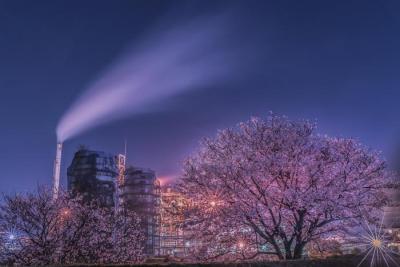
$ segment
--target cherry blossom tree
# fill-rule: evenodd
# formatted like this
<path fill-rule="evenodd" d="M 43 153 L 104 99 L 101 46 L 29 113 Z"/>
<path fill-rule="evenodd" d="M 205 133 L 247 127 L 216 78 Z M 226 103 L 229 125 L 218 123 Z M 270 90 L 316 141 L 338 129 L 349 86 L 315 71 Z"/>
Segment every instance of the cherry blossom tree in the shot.
<path fill-rule="evenodd" d="M 111 258 L 111 263 L 135 263 L 140 262 L 144 259 L 143 249 L 145 238 L 141 224 L 140 218 L 133 212 L 128 209 L 124 209 L 119 211 L 116 215 L 111 218 L 112 225 L 111 226 L 114 231 L 113 234 L 113 254 Z"/>
<path fill-rule="evenodd" d="M 52 200 L 52 195 L 43 188 L 39 188 L 37 194 L 32 194 L 9 196 L 5 196 L 3 203 L 0 208 L 0 227 L 5 238 L 10 237 L 6 245 L 8 249 L 3 250 L 3 253 L 7 253 L 16 263 L 26 265 L 31 264 L 40 265 L 52 263 L 56 261 L 59 246 L 63 235 L 63 227 L 61 227 L 63 216 L 60 212 L 62 198 L 55 201 Z"/>
<path fill-rule="evenodd" d="M 184 162 L 184 174 L 179 183 L 180 191 L 191 203 L 186 210 L 186 228 L 194 241 L 192 254 L 199 259 L 247 259 L 269 254 L 282 259 L 300 258 L 303 254 L 305 246 L 310 242 L 339 231 L 344 227 L 348 227 L 363 218 L 375 219 L 389 200 L 384 189 L 398 185 L 377 152 L 368 149 L 355 140 L 317 135 L 315 124 L 308 121 L 292 121 L 280 116 L 272 115 L 266 119 L 254 118 L 233 128 L 220 131 L 214 139 L 204 139 L 198 151 Z"/>
<path fill-rule="evenodd" d="M 16 264 L 29 265 L 68 264 L 85 263 L 133 263 L 140 262 L 143 258 L 143 250 L 142 243 L 144 236 L 141 230 L 139 217 L 133 211 L 117 211 L 101 207 L 95 203 L 84 202 L 80 196 L 71 197 L 63 191 L 57 199 L 53 199 L 51 191 L 44 187 L 39 187 L 37 192 L 5 197 L 3 203 L 0 207 L 0 224 L 1 246 L 0 259 Z"/>

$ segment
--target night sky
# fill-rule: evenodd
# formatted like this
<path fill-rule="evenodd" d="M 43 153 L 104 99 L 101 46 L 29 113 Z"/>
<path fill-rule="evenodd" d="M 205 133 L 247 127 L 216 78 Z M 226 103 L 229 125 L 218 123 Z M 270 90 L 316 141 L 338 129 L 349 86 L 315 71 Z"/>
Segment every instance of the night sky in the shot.
<path fill-rule="evenodd" d="M 235 58 L 251 65 L 238 72 L 232 79 L 181 93 L 167 100 L 166 105 L 91 129 L 65 142 L 62 163 L 62 182 L 66 182 L 66 170 L 78 145 L 83 144 L 92 149 L 116 153 L 123 152 L 125 137 L 128 142 L 128 162 L 133 165 L 152 168 L 160 177 L 175 177 L 179 175 L 180 165 L 185 156 L 195 149 L 202 137 L 215 135 L 217 129 L 229 127 L 252 116 L 266 116 L 270 110 L 293 119 L 306 118 L 318 121 L 318 132 L 333 136 L 354 137 L 373 149 L 381 150 L 392 168 L 396 168 L 400 146 L 400 72 L 400 1 L 209 1 L 54 1 L 0 1 L 0 192 L 15 192 L 30 190 L 38 184 L 50 185 L 56 146 L 56 127 L 63 114 L 91 83 L 129 46 L 140 40 L 159 24 L 180 24 L 193 18 L 219 14 L 229 14 L 232 32 L 226 42 L 237 48 Z"/>

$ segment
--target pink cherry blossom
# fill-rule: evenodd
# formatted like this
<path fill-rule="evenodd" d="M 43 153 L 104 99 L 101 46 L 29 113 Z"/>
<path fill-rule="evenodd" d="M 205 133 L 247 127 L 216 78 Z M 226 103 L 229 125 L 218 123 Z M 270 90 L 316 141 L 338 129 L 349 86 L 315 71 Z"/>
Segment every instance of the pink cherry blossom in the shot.
<path fill-rule="evenodd" d="M 397 185 L 394 181 L 394 175 L 387 170 L 386 164 L 378 153 L 365 147 L 354 139 L 334 138 L 318 135 L 315 130 L 317 125 L 308 121 L 292 121 L 284 117 L 272 115 L 266 119 L 252 118 L 249 122 L 240 123 L 237 127 L 219 131 L 215 138 L 203 140 L 198 151 L 185 161 L 183 176 L 179 183 L 180 191 L 191 202 L 186 211 L 187 221 L 185 227 L 193 240 L 192 255 L 199 260 L 232 260 L 274 256 L 280 259 L 291 259 L 301 257 L 308 243 L 333 234 L 357 222 L 363 217 L 373 219 L 380 214 L 382 207 L 390 201 L 384 190 Z"/>

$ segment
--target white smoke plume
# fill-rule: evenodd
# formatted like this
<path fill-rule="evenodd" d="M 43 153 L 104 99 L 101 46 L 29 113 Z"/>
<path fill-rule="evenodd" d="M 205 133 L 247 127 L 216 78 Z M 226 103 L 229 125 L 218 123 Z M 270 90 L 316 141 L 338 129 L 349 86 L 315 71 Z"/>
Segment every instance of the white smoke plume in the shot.
<path fill-rule="evenodd" d="M 62 142 L 94 127 L 137 113 L 162 108 L 162 101 L 185 91 L 208 86 L 237 76 L 237 67 L 240 63 L 235 55 L 238 48 L 229 42 L 228 34 L 232 32 L 225 17 L 214 16 L 181 23 L 172 27 L 162 27 L 148 35 L 126 52 L 96 81 L 78 98 L 62 117 L 57 127 L 57 141 Z"/>

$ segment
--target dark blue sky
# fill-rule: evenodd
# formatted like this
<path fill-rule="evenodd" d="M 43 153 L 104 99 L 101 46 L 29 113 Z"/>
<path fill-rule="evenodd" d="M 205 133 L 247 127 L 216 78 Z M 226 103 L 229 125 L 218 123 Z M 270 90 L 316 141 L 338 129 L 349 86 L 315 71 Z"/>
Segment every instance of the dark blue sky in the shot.
<path fill-rule="evenodd" d="M 51 180 L 56 141 L 55 129 L 60 118 L 73 102 L 126 47 L 138 40 L 161 21 L 181 23 L 186 19 L 228 10 L 232 14 L 236 33 L 229 41 L 233 43 L 246 43 L 247 48 L 237 51 L 242 58 L 258 56 L 258 60 L 232 83 L 217 84 L 178 95 L 161 110 L 135 116 L 99 127 L 66 141 L 64 145 L 62 180 L 66 181 L 66 170 L 78 145 L 85 144 L 91 148 L 117 153 L 123 150 L 124 138 L 128 139 L 128 161 L 135 165 L 152 168 L 161 176 L 178 175 L 181 160 L 196 147 L 200 137 L 214 135 L 217 129 L 230 126 L 253 115 L 264 116 L 271 110 L 294 119 L 300 118 L 317 119 L 320 133 L 357 138 L 367 146 L 381 151 L 394 168 L 400 146 L 400 125 L 399 121 L 400 81 L 400 1 L 249 1 L 236 2 L 196 1 L 30 1 L 2 0 L 0 7 L 0 191 L 13 192 L 32 189 L 37 184 L 51 184 Z"/>

